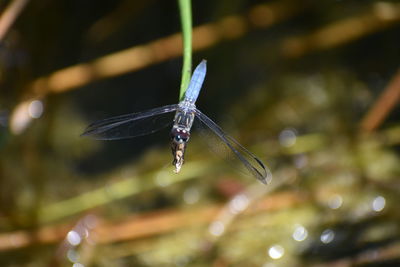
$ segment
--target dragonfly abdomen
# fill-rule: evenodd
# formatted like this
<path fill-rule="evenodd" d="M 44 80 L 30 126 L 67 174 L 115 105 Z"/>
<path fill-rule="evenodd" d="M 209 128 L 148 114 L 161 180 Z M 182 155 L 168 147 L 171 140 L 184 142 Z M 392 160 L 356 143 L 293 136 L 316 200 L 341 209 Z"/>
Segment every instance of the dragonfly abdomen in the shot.
<path fill-rule="evenodd" d="M 189 102 L 193 103 L 196 101 L 200 91 L 205 78 L 206 72 L 206 60 L 202 60 L 202 62 L 198 65 L 193 73 L 190 83 L 186 91 L 185 96 L 185 100 L 189 101 Z"/>

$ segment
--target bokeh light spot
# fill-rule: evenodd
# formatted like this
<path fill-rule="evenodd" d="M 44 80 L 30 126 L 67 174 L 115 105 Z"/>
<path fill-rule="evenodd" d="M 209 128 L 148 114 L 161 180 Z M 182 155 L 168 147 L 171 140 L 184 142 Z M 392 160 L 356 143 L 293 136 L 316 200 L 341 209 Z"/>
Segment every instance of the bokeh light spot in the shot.
<path fill-rule="evenodd" d="M 72 262 L 76 263 L 79 259 L 79 254 L 75 251 L 77 250 L 71 249 L 70 248 L 67 252 L 67 257 L 70 262 Z"/>
<path fill-rule="evenodd" d="M 249 200 L 247 196 L 243 194 L 239 194 L 232 199 L 229 205 L 229 208 L 232 213 L 236 214 L 244 210 L 248 207 L 249 203 Z"/>
<path fill-rule="evenodd" d="M 296 142 L 297 137 L 296 136 L 296 131 L 293 129 L 285 129 L 279 133 L 279 141 L 281 145 L 285 147 L 289 147 L 293 146 Z"/>
<path fill-rule="evenodd" d="M 199 191 L 198 189 L 194 187 L 189 187 L 191 188 L 186 189 L 183 194 L 183 198 L 185 202 L 185 203 L 189 204 L 193 204 L 198 202 L 200 197 Z"/>
<path fill-rule="evenodd" d="M 268 251 L 268 255 L 273 259 L 277 259 L 281 258 L 284 254 L 284 248 L 282 246 L 278 245 L 273 245 L 275 246 L 270 247 Z"/>
<path fill-rule="evenodd" d="M 295 229 L 292 235 L 293 239 L 300 242 L 303 241 L 307 238 L 308 234 L 308 232 L 306 228 L 301 225 L 298 225 Z"/>
<path fill-rule="evenodd" d="M 321 242 L 325 244 L 327 244 L 333 241 L 333 240 L 335 236 L 335 235 L 334 231 L 330 229 L 327 229 L 323 231 L 320 237 Z"/>
<path fill-rule="evenodd" d="M 219 236 L 223 234 L 225 230 L 225 228 L 224 224 L 220 221 L 216 221 L 212 222 L 209 228 L 209 232 L 213 235 L 215 236 Z"/>
<path fill-rule="evenodd" d="M 341 195 L 335 194 L 337 195 L 332 196 L 329 200 L 328 204 L 331 209 L 337 209 L 341 207 L 343 203 L 343 199 Z"/>
<path fill-rule="evenodd" d="M 80 244 L 81 242 L 81 238 L 79 234 L 75 231 L 72 230 L 68 232 L 67 236 L 67 240 L 72 246 L 76 246 Z"/>
<path fill-rule="evenodd" d="M 43 113 L 44 107 L 42 101 L 38 100 L 34 100 L 29 104 L 28 108 L 28 112 L 30 117 L 35 119 L 40 118 Z"/>
<path fill-rule="evenodd" d="M 386 201 L 384 197 L 380 196 L 379 196 L 375 198 L 372 203 L 372 209 L 377 212 L 379 212 L 383 210 L 386 204 Z"/>

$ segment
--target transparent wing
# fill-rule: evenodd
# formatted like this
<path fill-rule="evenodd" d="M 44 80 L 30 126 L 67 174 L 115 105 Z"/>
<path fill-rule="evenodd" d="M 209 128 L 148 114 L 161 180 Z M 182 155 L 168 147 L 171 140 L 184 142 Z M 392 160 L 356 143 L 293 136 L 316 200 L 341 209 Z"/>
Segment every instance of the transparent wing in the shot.
<path fill-rule="evenodd" d="M 222 143 L 224 144 L 223 148 L 226 155 L 223 156 L 228 156 L 233 153 L 235 158 L 240 160 L 246 169 L 251 175 L 255 177 L 260 181 L 265 184 L 269 183 L 272 178 L 272 175 L 269 169 L 263 164 L 261 160 L 257 158 L 254 154 L 249 151 L 240 144 L 233 138 L 225 133 L 220 127 L 204 114 L 200 111 L 197 108 L 195 112 L 197 118 L 205 125 L 220 139 L 219 142 L 215 141 L 213 145 L 219 146 L 212 149 L 216 151 L 222 148 L 217 143 Z"/>
<path fill-rule="evenodd" d="M 82 136 L 89 136 L 99 140 L 109 140 L 124 139 L 153 133 L 166 127 L 172 124 L 173 120 L 173 113 L 179 106 L 175 104 L 156 108 L 142 112 L 118 116 L 102 120 L 95 122 L 88 126 Z"/>

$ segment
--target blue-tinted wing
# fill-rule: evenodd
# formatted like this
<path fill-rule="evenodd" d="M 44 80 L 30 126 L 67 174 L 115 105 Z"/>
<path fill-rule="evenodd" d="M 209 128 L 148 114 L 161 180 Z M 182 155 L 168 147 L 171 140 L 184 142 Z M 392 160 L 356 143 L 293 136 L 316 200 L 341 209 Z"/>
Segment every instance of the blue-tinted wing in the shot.
<path fill-rule="evenodd" d="M 177 103 L 173 105 L 170 105 L 156 108 L 142 112 L 118 116 L 98 121 L 88 126 L 82 136 L 89 136 L 99 140 L 109 140 L 124 139 L 153 133 L 164 128 L 173 123 L 173 113 L 178 107 Z"/>
<path fill-rule="evenodd" d="M 257 178 L 260 181 L 265 184 L 269 183 L 272 179 L 272 175 L 269 169 L 262 162 L 262 161 L 236 141 L 235 139 L 225 133 L 220 127 L 204 114 L 200 111 L 197 108 L 195 112 L 197 118 L 213 132 L 218 138 L 220 142 L 224 144 L 225 151 L 221 153 L 228 154 L 223 157 L 229 157 L 229 155 L 233 153 L 235 158 L 239 159 L 250 174 Z M 215 148 L 213 149 L 219 150 L 219 148 Z M 212 144 L 217 146 L 219 144 Z M 208 136 L 205 138 L 209 138 Z"/>

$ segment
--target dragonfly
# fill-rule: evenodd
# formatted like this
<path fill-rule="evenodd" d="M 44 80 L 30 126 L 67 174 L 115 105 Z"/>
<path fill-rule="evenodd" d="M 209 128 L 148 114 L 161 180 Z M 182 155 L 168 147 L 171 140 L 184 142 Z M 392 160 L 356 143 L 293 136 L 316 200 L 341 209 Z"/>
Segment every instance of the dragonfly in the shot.
<path fill-rule="evenodd" d="M 109 118 L 98 121 L 91 124 L 87 127 L 82 136 L 88 136 L 98 140 L 112 140 L 125 139 L 150 134 L 172 125 L 172 128 L 170 132 L 171 148 L 173 159 L 172 163 L 175 168 L 174 172 L 179 173 L 185 160 L 184 158 L 187 145 L 191 135 L 191 129 L 194 121 L 197 120 L 208 128 L 229 153 L 234 155 L 233 157 L 240 161 L 246 172 L 260 181 L 265 184 L 269 183 L 272 177 L 271 173 L 267 166 L 258 158 L 233 138 L 227 134 L 213 121 L 198 109 L 195 104 L 203 84 L 206 75 L 207 65 L 207 60 L 202 60 L 200 64 L 196 67 L 194 71 L 182 101 L 177 104 L 168 105 L 137 113 L 133 113 Z M 175 113 L 172 121 L 172 114 Z"/>

